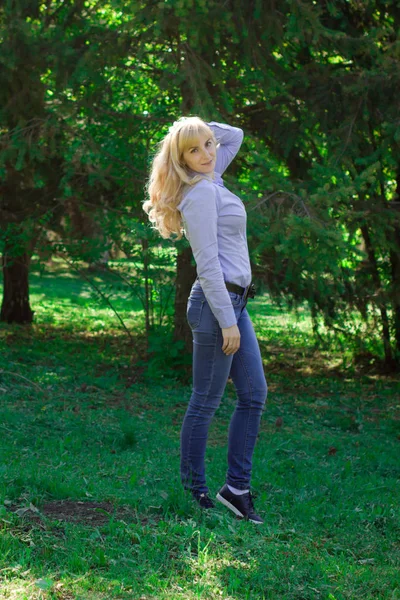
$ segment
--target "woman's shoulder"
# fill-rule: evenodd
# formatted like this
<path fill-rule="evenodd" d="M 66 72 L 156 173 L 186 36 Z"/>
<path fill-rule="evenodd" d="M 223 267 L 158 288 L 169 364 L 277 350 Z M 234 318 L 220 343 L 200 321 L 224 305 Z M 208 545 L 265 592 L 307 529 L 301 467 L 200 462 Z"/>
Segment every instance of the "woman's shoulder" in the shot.
<path fill-rule="evenodd" d="M 181 211 L 182 206 L 191 199 L 203 195 L 206 190 L 208 191 L 207 197 L 212 193 L 213 197 L 215 197 L 215 192 L 214 183 L 209 179 L 203 178 L 198 181 L 192 185 L 186 184 L 183 189 L 181 203 L 176 207 Z"/>
<path fill-rule="evenodd" d="M 187 186 L 189 192 L 193 190 L 208 188 L 213 188 L 214 184 L 214 183 L 211 179 L 204 177 L 202 177 L 202 178 L 192 185 L 187 184 L 186 188 Z"/>

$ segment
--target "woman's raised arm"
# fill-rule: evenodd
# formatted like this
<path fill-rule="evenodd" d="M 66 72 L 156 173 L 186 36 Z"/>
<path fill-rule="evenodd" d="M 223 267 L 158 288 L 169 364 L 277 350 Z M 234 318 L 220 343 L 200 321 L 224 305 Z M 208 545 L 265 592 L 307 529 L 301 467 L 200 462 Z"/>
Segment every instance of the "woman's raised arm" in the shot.
<path fill-rule="evenodd" d="M 221 175 L 232 161 L 239 150 L 243 140 L 244 134 L 242 129 L 225 124 L 212 121 L 207 123 L 207 124 L 212 130 L 219 144 L 217 148 L 217 156 L 216 160 L 215 171 Z"/>

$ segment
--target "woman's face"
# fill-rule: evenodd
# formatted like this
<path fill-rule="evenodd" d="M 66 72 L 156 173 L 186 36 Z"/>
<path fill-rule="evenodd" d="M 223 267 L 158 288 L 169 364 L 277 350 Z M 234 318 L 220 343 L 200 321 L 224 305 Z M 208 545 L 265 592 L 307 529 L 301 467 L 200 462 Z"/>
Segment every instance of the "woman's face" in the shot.
<path fill-rule="evenodd" d="M 198 138 L 193 141 L 191 146 L 183 153 L 183 158 L 182 162 L 194 171 L 201 173 L 210 173 L 214 170 L 216 159 L 216 147 L 213 139 L 206 134 L 200 134 Z"/>

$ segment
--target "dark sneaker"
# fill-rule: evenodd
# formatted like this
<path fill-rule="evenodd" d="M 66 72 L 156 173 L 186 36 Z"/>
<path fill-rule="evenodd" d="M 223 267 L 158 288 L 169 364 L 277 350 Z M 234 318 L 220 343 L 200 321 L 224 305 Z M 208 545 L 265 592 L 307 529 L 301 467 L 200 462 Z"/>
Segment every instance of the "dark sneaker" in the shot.
<path fill-rule="evenodd" d="M 262 524 L 264 521 L 255 512 L 252 496 L 250 491 L 247 493 L 240 495 L 233 494 L 228 487 L 226 483 L 218 493 L 216 497 L 219 501 L 230 509 L 238 517 L 252 522 L 258 524 Z"/>
<path fill-rule="evenodd" d="M 216 507 L 215 506 L 215 504 L 213 500 L 209 497 L 207 493 L 201 493 L 194 491 L 192 491 L 192 495 L 196 501 L 197 501 L 201 508 L 207 509 Z"/>

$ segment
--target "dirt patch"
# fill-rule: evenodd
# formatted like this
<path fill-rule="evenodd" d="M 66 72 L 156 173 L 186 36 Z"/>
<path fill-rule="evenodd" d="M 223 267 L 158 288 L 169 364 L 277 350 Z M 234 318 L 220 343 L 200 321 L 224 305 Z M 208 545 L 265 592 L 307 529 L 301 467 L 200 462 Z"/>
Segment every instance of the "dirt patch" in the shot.
<path fill-rule="evenodd" d="M 9 509 L 20 516 L 34 520 L 40 520 L 43 515 L 52 520 L 57 520 L 96 526 L 104 525 L 109 522 L 111 518 L 119 520 L 137 520 L 137 516 L 134 510 L 130 507 L 114 507 L 112 503 L 106 502 L 74 501 L 65 500 L 61 501 L 48 502 L 44 504 L 39 508 L 34 507 L 32 504 L 28 507 L 23 508 L 16 506 L 10 506 Z"/>
<path fill-rule="evenodd" d="M 60 501 L 56 502 L 50 502 L 43 505 L 41 512 L 51 519 L 64 521 L 84 523 L 92 525 L 101 525 L 107 523 L 114 514 L 118 518 L 122 518 L 122 514 L 127 517 L 128 510 L 115 509 L 113 505 L 107 502 L 65 501 Z"/>

